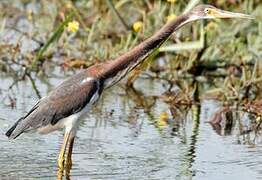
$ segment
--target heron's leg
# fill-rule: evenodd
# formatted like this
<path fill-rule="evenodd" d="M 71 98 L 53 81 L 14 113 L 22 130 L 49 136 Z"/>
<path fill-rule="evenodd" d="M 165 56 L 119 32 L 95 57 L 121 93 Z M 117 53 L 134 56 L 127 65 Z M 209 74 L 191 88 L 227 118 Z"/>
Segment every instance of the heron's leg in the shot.
<path fill-rule="evenodd" d="M 66 167 L 66 177 L 70 176 L 70 171 L 72 167 L 72 154 L 74 142 L 74 138 L 76 137 L 72 136 L 69 138 L 69 140 L 68 149 L 66 161 L 65 165 Z"/>
<path fill-rule="evenodd" d="M 65 154 L 68 142 L 70 135 L 70 133 L 65 133 L 64 136 L 63 143 L 61 147 L 58 159 L 58 171 L 57 173 L 58 179 L 62 179 L 64 168 Z"/>

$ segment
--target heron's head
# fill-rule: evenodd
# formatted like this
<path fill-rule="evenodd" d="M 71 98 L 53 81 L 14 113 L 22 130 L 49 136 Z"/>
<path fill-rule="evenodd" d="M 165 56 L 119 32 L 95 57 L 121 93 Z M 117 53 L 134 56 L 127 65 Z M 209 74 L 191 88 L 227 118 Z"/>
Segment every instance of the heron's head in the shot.
<path fill-rule="evenodd" d="M 188 15 L 190 20 L 207 19 L 224 18 L 239 18 L 254 19 L 254 17 L 250 15 L 239 13 L 235 13 L 227 11 L 221 10 L 213 6 L 209 5 L 199 5 L 192 9 L 192 10 Z"/>

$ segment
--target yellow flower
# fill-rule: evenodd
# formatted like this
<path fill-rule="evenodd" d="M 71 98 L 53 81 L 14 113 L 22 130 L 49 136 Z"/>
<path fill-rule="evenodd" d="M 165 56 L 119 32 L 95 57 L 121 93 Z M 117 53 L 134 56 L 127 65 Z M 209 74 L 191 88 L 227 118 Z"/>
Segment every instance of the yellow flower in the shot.
<path fill-rule="evenodd" d="M 158 128 L 162 128 L 166 126 L 167 126 L 167 122 L 165 121 L 159 121 L 161 120 L 157 121 L 157 126 Z"/>
<path fill-rule="evenodd" d="M 69 22 L 67 26 L 67 31 L 73 33 L 77 32 L 79 28 L 79 23 L 76 21 L 71 21 L 73 22 Z"/>
<path fill-rule="evenodd" d="M 160 116 L 159 117 L 156 122 L 156 126 L 161 129 L 162 128 L 168 125 L 167 120 L 168 122 L 169 117 L 167 112 L 161 112 Z"/>
<path fill-rule="evenodd" d="M 172 15 L 167 16 L 167 22 L 171 21 L 176 19 L 178 17 L 174 14 L 170 14 Z"/>
<path fill-rule="evenodd" d="M 174 3 L 177 1 L 175 0 L 167 0 L 167 2 Z"/>
<path fill-rule="evenodd" d="M 32 21 L 33 17 L 33 12 L 30 8 L 27 12 L 27 17 L 29 21 Z"/>
<path fill-rule="evenodd" d="M 72 6 L 71 2 L 67 2 L 66 1 L 65 6 L 67 9 L 71 9 L 72 7 Z"/>
<path fill-rule="evenodd" d="M 139 32 L 143 26 L 143 23 L 140 21 L 138 21 L 133 24 L 133 29 L 135 32 Z"/>
<path fill-rule="evenodd" d="M 259 123 L 261 120 L 261 116 L 257 116 L 256 118 L 256 122 Z"/>
<path fill-rule="evenodd" d="M 161 112 L 160 115 L 160 119 L 165 120 L 166 120 L 170 117 L 169 116 L 167 112 Z"/>

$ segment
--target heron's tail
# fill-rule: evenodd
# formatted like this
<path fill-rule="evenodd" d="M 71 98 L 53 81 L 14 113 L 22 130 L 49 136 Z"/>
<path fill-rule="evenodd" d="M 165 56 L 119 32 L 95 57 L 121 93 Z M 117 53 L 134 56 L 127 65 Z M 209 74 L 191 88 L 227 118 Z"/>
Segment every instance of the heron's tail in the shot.
<path fill-rule="evenodd" d="M 14 139 L 18 137 L 22 132 L 23 134 L 23 131 L 21 131 L 18 133 L 14 131 L 21 120 L 25 119 L 24 118 L 20 118 L 6 133 L 5 135 L 10 139 Z"/>
<path fill-rule="evenodd" d="M 27 114 L 27 115 L 21 118 L 7 131 L 5 135 L 10 139 L 14 139 L 16 138 L 24 132 L 29 128 L 30 123 L 28 123 L 28 119 L 26 119 L 30 116 L 29 115 L 33 113 L 39 106 L 40 101 L 38 101 L 38 102 Z"/>

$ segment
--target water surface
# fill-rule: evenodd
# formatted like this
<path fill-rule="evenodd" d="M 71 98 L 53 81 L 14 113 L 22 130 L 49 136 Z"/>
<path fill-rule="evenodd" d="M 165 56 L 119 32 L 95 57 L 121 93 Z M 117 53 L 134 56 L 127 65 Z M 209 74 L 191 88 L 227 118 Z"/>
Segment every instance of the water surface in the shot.
<path fill-rule="evenodd" d="M 71 173 L 72 179 L 193 179 L 222 180 L 236 178 L 245 180 L 262 178 L 262 159 L 261 155 L 262 148 L 258 137 L 256 146 L 246 143 L 248 136 L 240 135 L 237 124 L 233 128 L 230 135 L 224 135 L 223 128 L 220 136 L 207 122 L 221 105 L 217 102 L 212 100 L 202 100 L 200 108 L 200 124 L 193 120 L 191 110 L 175 132 L 170 124 L 161 130 L 155 126 L 154 122 L 162 111 L 169 112 L 169 106 L 158 99 L 149 111 L 138 107 L 136 103 L 120 85 L 111 89 L 104 94 L 96 108 L 81 122 L 75 143 L 73 155 L 73 167 Z M 4 135 L 5 131 L 37 101 L 37 96 L 29 80 L 18 83 L 11 92 L 6 90 L 13 80 L 9 78 L 2 77 L 0 82 L 3 88 L 1 97 L 3 100 L 1 104 L 0 133 L 0 147 L 1 151 L 0 160 L 0 179 L 55 179 L 57 167 L 56 161 L 63 134 L 62 130 L 46 135 L 40 135 L 31 133 L 22 135 L 14 141 L 9 141 Z M 137 90 L 144 93 L 142 99 L 154 95 L 160 95 L 164 89 L 159 82 L 139 79 L 135 84 Z M 62 80 L 57 78 L 51 78 L 48 84 L 38 79 L 36 83 L 41 95 L 46 95 L 48 91 Z M 16 98 L 16 108 L 12 109 L 9 105 L 7 95 Z"/>

